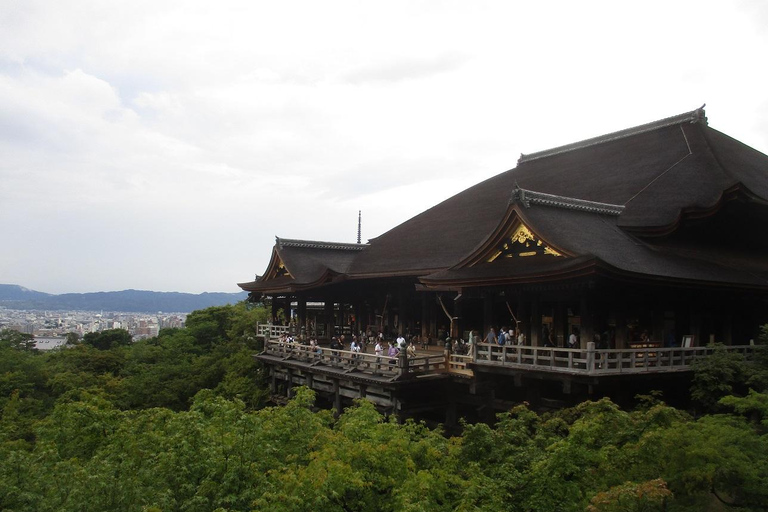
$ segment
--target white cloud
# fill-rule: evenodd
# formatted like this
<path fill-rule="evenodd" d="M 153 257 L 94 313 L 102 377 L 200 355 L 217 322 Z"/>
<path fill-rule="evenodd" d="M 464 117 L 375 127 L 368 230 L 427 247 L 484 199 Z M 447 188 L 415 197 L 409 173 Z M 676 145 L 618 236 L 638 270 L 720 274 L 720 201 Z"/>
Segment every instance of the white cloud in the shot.
<path fill-rule="evenodd" d="M 191 291 L 229 290 L 265 268 L 275 236 L 352 241 L 356 234 L 357 209 L 363 209 L 363 236 L 369 239 L 470 185 L 513 166 L 520 155 L 688 111 L 707 101 L 711 125 L 761 150 L 768 150 L 768 103 L 763 92 L 768 10 L 763 2 L 647 2 L 633 5 L 611 2 L 504 3 L 500 2 L 289 2 L 102 1 L 57 2 L 0 0 L 0 218 L 6 250 L 0 259 L 0 280 L 50 292 L 130 288 Z"/>

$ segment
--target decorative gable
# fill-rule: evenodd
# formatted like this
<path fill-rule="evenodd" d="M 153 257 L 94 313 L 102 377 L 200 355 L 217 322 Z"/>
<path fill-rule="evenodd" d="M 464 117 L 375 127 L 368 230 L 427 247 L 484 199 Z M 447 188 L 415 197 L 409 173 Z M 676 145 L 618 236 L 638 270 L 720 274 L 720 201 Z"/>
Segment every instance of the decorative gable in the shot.
<path fill-rule="evenodd" d="M 272 260 L 268 270 L 265 274 L 264 280 L 274 279 L 285 276 L 288 277 L 292 277 L 288 269 L 278 254 L 274 251 Z"/>
<path fill-rule="evenodd" d="M 486 261 L 492 262 L 499 258 L 515 258 L 550 255 L 548 256 L 563 257 L 561 253 L 548 246 L 523 223 L 519 223 L 517 227 L 510 235 L 506 237 L 497 245 L 496 250 L 492 252 Z"/>

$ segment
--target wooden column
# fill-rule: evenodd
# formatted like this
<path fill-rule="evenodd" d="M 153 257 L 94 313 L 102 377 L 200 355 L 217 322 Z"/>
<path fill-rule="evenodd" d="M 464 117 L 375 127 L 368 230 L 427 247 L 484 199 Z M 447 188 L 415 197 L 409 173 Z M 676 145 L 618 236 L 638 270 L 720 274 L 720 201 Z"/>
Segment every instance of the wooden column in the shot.
<path fill-rule="evenodd" d="M 494 327 L 493 322 L 494 322 L 493 307 L 494 297 L 492 292 L 485 292 L 483 299 L 483 331 L 480 335 L 481 340 L 484 340 L 491 328 Z"/>
<path fill-rule="evenodd" d="M 664 311 L 665 307 L 662 305 L 655 307 L 652 311 L 653 318 L 652 323 L 652 327 L 653 331 L 651 335 L 651 341 L 657 341 L 662 342 L 662 346 L 664 346 Z"/>
<path fill-rule="evenodd" d="M 580 317 L 581 321 L 580 338 L 580 347 L 582 348 L 586 347 L 586 344 L 594 340 L 595 329 L 593 305 L 592 303 L 593 297 L 587 295 L 580 298 Z"/>
<path fill-rule="evenodd" d="M 429 300 L 433 297 L 431 293 L 425 292 L 421 292 L 421 336 L 426 337 L 430 332 Z"/>
<path fill-rule="evenodd" d="M 277 300 L 278 300 L 276 296 L 272 296 L 271 299 L 271 318 L 270 323 L 273 324 L 277 324 Z"/>
<path fill-rule="evenodd" d="M 689 319 L 689 332 L 684 334 L 694 334 L 694 342 L 696 346 L 703 346 L 708 343 L 708 339 L 702 339 L 702 331 L 701 327 L 702 323 L 702 316 L 696 305 L 691 305 Z"/>
<path fill-rule="evenodd" d="M 401 290 L 398 294 L 398 302 L 399 322 L 397 328 L 398 334 L 403 335 L 407 331 L 408 325 L 409 320 L 410 322 L 408 307 L 406 298 L 404 292 Z"/>
<path fill-rule="evenodd" d="M 457 318 L 453 323 L 453 332 L 451 332 L 451 338 L 459 338 L 463 337 L 463 330 L 464 322 L 462 316 L 462 300 L 453 300 L 453 311 L 452 316 Z"/>
<path fill-rule="evenodd" d="M 298 310 L 298 334 L 301 335 L 303 334 L 308 335 L 307 321 L 308 323 L 307 314 L 307 306 L 306 299 L 303 295 L 301 296 L 297 296 Z"/>
<path fill-rule="evenodd" d="M 334 415 L 338 418 L 343 412 L 340 391 L 340 385 L 338 379 L 333 379 L 334 407 L 335 410 Z"/>
<path fill-rule="evenodd" d="M 627 330 L 626 303 L 620 303 L 616 305 L 614 315 L 616 325 L 615 328 L 615 347 L 611 347 L 609 348 L 624 349 L 628 347 Z"/>
<path fill-rule="evenodd" d="M 733 315 L 728 311 L 722 318 L 722 326 L 720 338 L 718 341 L 727 345 L 733 345 L 733 338 L 732 334 L 733 330 L 732 326 L 733 324 Z"/>
<path fill-rule="evenodd" d="M 541 314 L 541 306 L 539 298 L 536 298 L 531 301 L 531 312 L 530 316 L 531 320 L 530 325 L 530 331 L 529 342 L 531 346 L 543 346 L 545 340 L 540 340 L 542 327 Z"/>
<path fill-rule="evenodd" d="M 324 303 L 324 320 L 325 324 L 326 338 L 330 340 L 335 334 L 334 331 L 335 322 L 334 313 L 334 303 L 331 299 L 330 301 L 326 299 Z"/>
<path fill-rule="evenodd" d="M 568 334 L 566 333 L 567 329 L 567 309 L 566 304 L 562 302 L 559 302 L 555 304 L 553 315 L 553 319 L 554 339 L 555 345 L 562 347 L 567 342 Z"/>
<path fill-rule="evenodd" d="M 515 312 L 517 319 L 520 323 L 516 325 L 525 336 L 529 344 L 531 339 L 530 332 L 530 326 L 531 324 L 528 303 L 523 295 L 519 293 L 517 303 L 517 309 Z M 515 339 L 513 343 L 517 344 L 517 339 Z"/>
<path fill-rule="evenodd" d="M 287 368 L 286 371 L 287 378 L 286 385 L 286 395 L 289 399 L 293 397 L 293 373 L 291 368 Z"/>
<path fill-rule="evenodd" d="M 352 333 L 355 334 L 360 333 L 365 327 L 362 319 L 363 311 L 363 306 L 360 298 L 356 299 L 354 304 L 355 322 L 355 329 L 356 333 Z"/>

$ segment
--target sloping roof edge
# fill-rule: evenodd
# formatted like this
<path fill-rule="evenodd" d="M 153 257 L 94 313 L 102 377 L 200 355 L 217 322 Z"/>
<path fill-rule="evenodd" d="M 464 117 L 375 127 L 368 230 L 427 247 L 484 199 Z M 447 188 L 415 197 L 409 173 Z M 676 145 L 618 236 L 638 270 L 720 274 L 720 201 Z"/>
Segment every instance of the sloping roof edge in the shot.
<path fill-rule="evenodd" d="M 361 251 L 368 247 L 369 244 L 345 243 L 305 240 L 292 239 L 288 239 L 276 237 L 277 244 L 280 248 L 285 247 L 308 248 L 320 249 L 341 250 Z"/>
<path fill-rule="evenodd" d="M 550 194 L 523 189 L 516 185 L 510 200 L 510 204 L 519 203 L 523 204 L 526 208 L 530 208 L 530 204 L 535 204 L 570 209 L 592 213 L 617 216 L 621 214 L 625 207 L 623 205 L 619 205 L 597 202 L 562 196 Z"/>
<path fill-rule="evenodd" d="M 695 110 L 649 123 L 592 138 L 545 150 L 528 154 L 522 154 L 518 160 L 518 164 L 567 152 L 628 137 L 662 128 L 687 122 L 691 124 L 701 122 L 707 125 L 707 120 L 704 109 L 705 105 Z"/>

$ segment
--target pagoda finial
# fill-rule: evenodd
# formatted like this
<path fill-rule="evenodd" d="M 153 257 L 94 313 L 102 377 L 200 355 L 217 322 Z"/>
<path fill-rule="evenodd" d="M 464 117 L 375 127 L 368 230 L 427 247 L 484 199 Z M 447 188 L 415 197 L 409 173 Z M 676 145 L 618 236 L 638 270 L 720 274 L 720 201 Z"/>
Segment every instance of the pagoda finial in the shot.
<path fill-rule="evenodd" d="M 359 210 L 358 213 L 358 222 L 357 239 L 357 243 L 360 244 L 361 242 L 361 210 Z"/>

